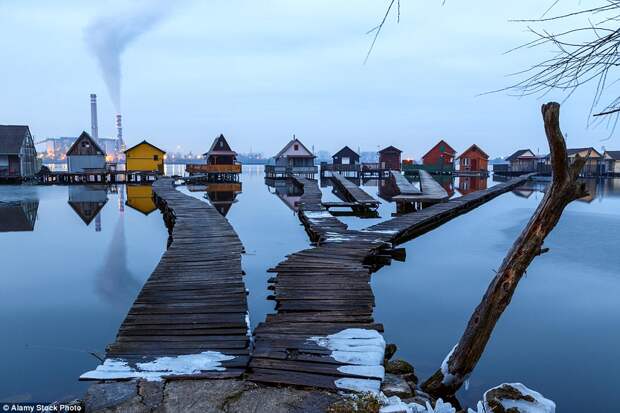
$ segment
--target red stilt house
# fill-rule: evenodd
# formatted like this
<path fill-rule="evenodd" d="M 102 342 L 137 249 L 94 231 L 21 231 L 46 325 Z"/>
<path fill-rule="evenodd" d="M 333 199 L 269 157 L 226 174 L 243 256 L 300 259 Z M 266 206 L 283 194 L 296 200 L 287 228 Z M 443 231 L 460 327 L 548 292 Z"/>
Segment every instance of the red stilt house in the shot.
<path fill-rule="evenodd" d="M 488 173 L 488 161 L 489 157 L 480 147 L 475 144 L 473 144 L 458 157 L 459 163 L 459 168 L 460 172 L 484 173 L 484 174 Z"/>
<path fill-rule="evenodd" d="M 446 141 L 440 140 L 437 144 L 422 157 L 424 169 L 431 173 L 436 172 L 452 172 L 454 169 L 454 160 L 456 152 Z"/>

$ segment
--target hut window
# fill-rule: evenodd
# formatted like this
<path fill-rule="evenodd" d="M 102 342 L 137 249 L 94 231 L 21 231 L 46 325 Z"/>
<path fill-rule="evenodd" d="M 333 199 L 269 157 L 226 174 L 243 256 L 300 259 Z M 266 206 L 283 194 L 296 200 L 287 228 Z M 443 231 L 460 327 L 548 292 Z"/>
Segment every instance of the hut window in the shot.
<path fill-rule="evenodd" d="M 294 144 L 294 150 L 297 151 L 299 150 L 299 145 L 298 144 Z"/>
<path fill-rule="evenodd" d="M 83 148 L 87 148 L 91 146 L 90 145 L 88 142 L 84 141 L 81 144 L 81 145 Z"/>
<path fill-rule="evenodd" d="M 219 144 L 220 147 L 223 147 L 223 141 L 220 141 Z"/>
<path fill-rule="evenodd" d="M 153 155 L 153 160 L 158 161 L 159 158 L 158 155 Z"/>

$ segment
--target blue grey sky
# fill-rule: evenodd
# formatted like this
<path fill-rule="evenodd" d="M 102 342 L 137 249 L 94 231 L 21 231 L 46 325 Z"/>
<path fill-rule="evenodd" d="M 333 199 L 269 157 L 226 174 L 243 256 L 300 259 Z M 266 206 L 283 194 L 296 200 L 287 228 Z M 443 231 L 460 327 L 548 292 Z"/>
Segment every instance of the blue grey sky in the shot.
<path fill-rule="evenodd" d="M 553 92 L 544 97 L 515 97 L 505 93 L 477 96 L 484 92 L 509 85 L 515 80 L 506 76 L 550 55 L 550 49 L 528 50 L 507 54 L 503 52 L 532 39 L 524 24 L 508 23 L 509 19 L 539 17 L 553 1 L 549 0 L 496 1 L 489 0 L 449 1 L 443 7 L 440 0 L 402 0 L 400 24 L 390 17 L 367 64 L 362 64 L 372 37 L 366 33 L 384 14 L 387 0 L 218 0 L 200 1 L 184 0 L 163 11 L 161 20 L 128 45 L 121 58 L 122 77 L 121 96 L 126 141 L 129 146 L 145 138 L 166 150 L 205 152 L 216 135 L 223 132 L 238 152 L 257 151 L 273 156 L 295 133 L 307 145 L 334 152 L 344 145 L 371 151 L 390 144 L 402 148 L 406 157 L 418 158 L 442 137 L 459 151 L 476 142 L 492 156 L 504 156 L 521 147 L 547 152 L 540 114 L 542 101 L 564 98 Z M 114 136 L 115 109 L 96 59 L 85 40 L 85 28 L 102 16 L 113 19 L 126 13 L 129 6 L 151 12 L 165 2 L 132 3 L 125 1 L 68 1 L 0 0 L 0 124 L 28 124 L 36 137 L 71 136 L 90 129 L 89 93 L 98 93 L 100 136 Z M 602 142 L 609 134 L 608 128 L 587 126 L 592 90 L 585 88 L 563 104 L 562 124 L 570 146 L 620 147 L 615 138 Z M 578 0 L 567 0 L 568 6 L 578 6 Z"/>

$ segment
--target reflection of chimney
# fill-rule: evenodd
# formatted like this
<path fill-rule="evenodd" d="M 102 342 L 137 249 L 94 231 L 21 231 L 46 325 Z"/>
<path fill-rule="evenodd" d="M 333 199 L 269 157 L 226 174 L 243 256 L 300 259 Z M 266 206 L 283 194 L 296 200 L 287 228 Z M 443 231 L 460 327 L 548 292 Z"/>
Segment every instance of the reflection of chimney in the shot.
<path fill-rule="evenodd" d="M 118 143 L 120 146 L 122 151 L 126 150 L 125 149 L 125 145 L 123 140 L 122 127 L 122 118 L 121 114 L 117 114 L 116 117 L 116 121 L 117 135 Z"/>
<path fill-rule="evenodd" d="M 98 131 L 97 108 L 97 98 L 96 94 L 90 94 L 91 116 L 91 135 L 95 140 L 98 139 Z"/>
<path fill-rule="evenodd" d="M 100 212 L 96 215 L 95 220 L 95 231 L 97 232 L 101 232 L 101 212 Z"/>

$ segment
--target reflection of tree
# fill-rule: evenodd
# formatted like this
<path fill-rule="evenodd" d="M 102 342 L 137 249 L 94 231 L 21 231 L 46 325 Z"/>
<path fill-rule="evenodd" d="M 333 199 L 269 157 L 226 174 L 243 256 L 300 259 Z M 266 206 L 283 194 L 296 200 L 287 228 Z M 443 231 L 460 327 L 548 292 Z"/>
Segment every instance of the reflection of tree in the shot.
<path fill-rule="evenodd" d="M 119 306 L 123 306 L 134 298 L 136 292 L 140 287 L 142 283 L 133 277 L 127 266 L 127 257 L 126 242 L 124 230 L 124 221 L 121 216 L 117 224 L 109 247 L 104 259 L 104 263 L 101 269 L 97 272 L 95 290 L 98 295 L 106 301 Z"/>

